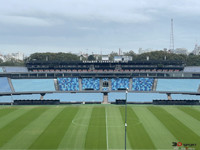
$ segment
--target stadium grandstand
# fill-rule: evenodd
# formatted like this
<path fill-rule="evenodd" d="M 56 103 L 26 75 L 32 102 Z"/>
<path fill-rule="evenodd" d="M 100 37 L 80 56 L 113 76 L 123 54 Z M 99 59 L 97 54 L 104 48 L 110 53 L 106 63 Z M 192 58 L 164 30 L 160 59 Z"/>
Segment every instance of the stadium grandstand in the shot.
<path fill-rule="evenodd" d="M 130 93 L 140 94 L 140 95 L 133 95 L 138 98 L 136 99 L 129 97 L 129 101 L 139 101 L 142 93 L 143 100 L 141 101 L 145 102 L 145 95 L 149 94 L 146 99 L 150 99 L 149 102 L 153 102 L 153 99 L 172 99 L 171 94 L 175 95 L 176 99 L 180 99 L 177 95 L 186 94 L 183 98 L 190 99 L 186 96 L 193 96 L 193 99 L 198 99 L 198 95 L 200 95 L 200 67 L 192 67 L 186 66 L 182 61 L 120 61 L 116 62 L 112 61 L 89 61 L 51 62 L 31 61 L 26 63 L 26 67 L 8 67 L 4 66 L 0 68 L 0 93 L 1 97 L 0 98 L 1 102 L 5 101 L 6 97 L 12 97 L 9 99 L 41 99 L 46 98 L 61 99 L 61 101 L 85 102 L 90 101 L 95 102 L 97 101 L 105 103 L 109 103 L 114 101 L 123 97 L 116 94 L 124 92 L 127 88 Z M 37 98 L 32 97 L 34 94 L 39 95 Z M 21 98 L 17 98 L 20 94 Z M 75 97 L 78 97 L 78 101 Z M 71 94 L 69 95 L 64 95 L 65 94 Z"/>
<path fill-rule="evenodd" d="M 34 61 L 31 61 L 26 64 L 26 65 L 29 71 L 36 72 L 87 72 L 178 72 L 183 70 L 184 68 L 184 63 L 180 61 L 78 61 L 60 62 L 51 61 L 53 62 Z"/>

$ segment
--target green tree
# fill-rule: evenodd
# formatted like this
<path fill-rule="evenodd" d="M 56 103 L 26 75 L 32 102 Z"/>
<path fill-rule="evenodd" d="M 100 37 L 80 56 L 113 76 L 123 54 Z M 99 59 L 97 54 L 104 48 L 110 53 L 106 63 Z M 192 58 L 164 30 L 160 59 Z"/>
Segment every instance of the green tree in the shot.
<path fill-rule="evenodd" d="M 25 66 L 25 65 L 24 61 L 15 59 L 13 58 L 11 58 L 5 62 L 0 63 L 0 66 Z"/>
<path fill-rule="evenodd" d="M 33 60 L 42 61 L 78 61 L 80 60 L 79 56 L 76 55 L 71 53 L 61 53 L 63 52 L 56 53 L 52 53 L 46 52 L 48 53 L 34 53 L 29 56 L 26 60 L 27 61 L 35 61 Z"/>
<path fill-rule="evenodd" d="M 88 61 L 95 61 L 97 59 L 93 56 L 95 55 L 89 55 L 88 57 Z"/>
<path fill-rule="evenodd" d="M 109 59 L 110 61 L 114 61 L 114 57 L 119 55 L 117 54 L 119 53 L 113 52 L 111 52 L 110 55 Z"/>
<path fill-rule="evenodd" d="M 126 56 L 131 56 L 133 60 L 135 60 L 137 56 L 135 52 L 131 50 L 132 51 L 126 52 L 123 54 Z"/>
<path fill-rule="evenodd" d="M 0 57 L 0 64 L 4 62 L 3 61 Z"/>
<path fill-rule="evenodd" d="M 163 51 L 153 51 L 155 52 L 142 53 L 144 54 L 137 55 L 136 60 L 147 60 L 147 57 L 149 57 L 149 60 L 154 60 L 154 61 L 158 60 L 163 61 L 161 60 L 176 61 L 182 61 L 186 62 L 187 58 L 187 55 L 179 54 L 170 53 Z"/>
<path fill-rule="evenodd" d="M 199 55 L 195 55 L 191 54 L 187 57 L 187 60 L 186 65 L 189 66 L 200 66 L 200 56 Z"/>

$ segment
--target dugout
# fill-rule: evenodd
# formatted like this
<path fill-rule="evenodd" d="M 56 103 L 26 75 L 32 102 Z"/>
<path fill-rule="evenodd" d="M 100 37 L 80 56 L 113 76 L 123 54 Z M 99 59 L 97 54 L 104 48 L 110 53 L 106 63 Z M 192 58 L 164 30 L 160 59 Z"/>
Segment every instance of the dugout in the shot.
<path fill-rule="evenodd" d="M 126 104 L 126 100 L 124 99 L 116 99 L 115 102 L 117 105 L 125 105 Z"/>
<path fill-rule="evenodd" d="M 156 105 L 200 105 L 200 100 L 153 100 L 153 104 Z"/>
<path fill-rule="evenodd" d="M 60 104 L 60 100 L 14 100 L 13 106 L 14 105 L 59 105 Z"/>

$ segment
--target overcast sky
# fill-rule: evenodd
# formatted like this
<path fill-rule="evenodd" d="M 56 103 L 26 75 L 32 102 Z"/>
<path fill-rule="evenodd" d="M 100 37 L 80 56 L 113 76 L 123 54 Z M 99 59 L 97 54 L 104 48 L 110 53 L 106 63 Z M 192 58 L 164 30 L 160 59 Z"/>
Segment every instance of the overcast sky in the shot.
<path fill-rule="evenodd" d="M 171 17 L 174 19 L 174 38 L 175 48 L 186 48 L 190 51 L 194 49 L 195 42 L 200 43 L 200 0 L 114 0 L 0 0 L 0 53 L 17 52 L 19 51 L 28 54 L 36 52 L 56 52 L 60 51 L 77 53 L 81 51 L 91 53 L 101 53 L 106 54 L 112 51 L 118 51 L 119 47 L 123 52 L 133 50 L 137 53 L 139 48 L 148 49 L 146 48 L 158 49 L 169 48 L 170 44 Z"/>

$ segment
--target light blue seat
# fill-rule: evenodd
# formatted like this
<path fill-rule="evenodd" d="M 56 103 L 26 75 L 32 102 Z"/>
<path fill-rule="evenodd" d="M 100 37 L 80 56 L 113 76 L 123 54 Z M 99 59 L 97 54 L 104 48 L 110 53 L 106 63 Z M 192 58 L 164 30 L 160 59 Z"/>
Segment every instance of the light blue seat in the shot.
<path fill-rule="evenodd" d="M 79 91 L 79 83 L 78 78 L 59 78 L 57 79 L 58 81 L 59 89 L 62 91 Z"/>
<path fill-rule="evenodd" d="M 0 92 L 11 92 L 11 90 L 7 77 L 0 77 Z"/>
<path fill-rule="evenodd" d="M 28 71 L 27 67 L 14 67 L 8 66 L 10 67 L 4 67 L 6 72 L 28 72 Z"/>
<path fill-rule="evenodd" d="M 153 99 L 167 99 L 167 95 L 165 94 L 149 93 L 132 93 L 128 92 L 127 97 L 127 102 L 152 102 Z M 114 93 L 116 92 L 111 92 L 109 93 L 108 94 L 109 102 L 115 102 L 116 99 L 126 99 L 126 93 L 124 92 L 120 92 Z"/>
<path fill-rule="evenodd" d="M 0 67 L 0 72 L 4 72 L 2 67 Z"/>
<path fill-rule="evenodd" d="M 87 89 L 91 89 L 98 90 L 100 89 L 100 79 L 98 78 L 82 78 L 82 88 L 83 90 Z"/>
<path fill-rule="evenodd" d="M 157 86 L 156 90 L 159 91 L 167 91 L 188 92 L 197 92 L 200 84 L 200 79 L 158 79 Z"/>
<path fill-rule="evenodd" d="M 52 79 L 12 79 L 12 82 L 15 92 L 19 92 L 34 91 L 55 91 L 54 80 Z"/>
<path fill-rule="evenodd" d="M 111 80 L 111 84 L 112 90 L 117 90 L 121 88 L 121 89 L 128 88 L 129 88 L 129 79 L 127 78 L 112 78 Z"/>
<path fill-rule="evenodd" d="M 154 84 L 154 79 L 152 78 L 133 78 L 132 89 L 134 91 L 151 91 L 152 90 L 153 82 Z"/>
<path fill-rule="evenodd" d="M 47 99 L 60 99 L 61 102 L 84 102 L 82 101 L 86 102 L 90 101 L 95 102 L 101 102 L 103 98 L 103 94 L 101 93 L 55 93 L 53 94 L 46 94 L 44 98 Z"/>

